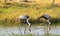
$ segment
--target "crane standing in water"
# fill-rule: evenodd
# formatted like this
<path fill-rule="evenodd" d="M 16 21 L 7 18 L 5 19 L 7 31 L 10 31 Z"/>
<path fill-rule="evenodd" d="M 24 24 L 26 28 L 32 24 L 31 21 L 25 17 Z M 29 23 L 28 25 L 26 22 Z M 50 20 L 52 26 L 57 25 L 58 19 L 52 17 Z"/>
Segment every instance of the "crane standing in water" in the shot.
<path fill-rule="evenodd" d="M 27 15 L 22 15 L 17 18 L 21 21 L 23 22 L 21 23 L 27 23 L 29 27 L 29 31 L 31 26 L 31 25 L 29 21 L 29 16 Z"/>
<path fill-rule="evenodd" d="M 40 19 L 41 18 L 42 18 L 46 19 L 48 24 L 50 25 L 51 24 L 50 20 L 51 16 L 47 14 L 46 14 L 42 15 L 42 16 L 38 18 L 38 22 Z"/>
<path fill-rule="evenodd" d="M 28 27 L 31 27 L 31 25 L 29 21 L 29 16 L 27 15 L 22 15 L 18 17 L 20 20 L 21 21 L 24 23 L 26 23 L 30 26 Z"/>

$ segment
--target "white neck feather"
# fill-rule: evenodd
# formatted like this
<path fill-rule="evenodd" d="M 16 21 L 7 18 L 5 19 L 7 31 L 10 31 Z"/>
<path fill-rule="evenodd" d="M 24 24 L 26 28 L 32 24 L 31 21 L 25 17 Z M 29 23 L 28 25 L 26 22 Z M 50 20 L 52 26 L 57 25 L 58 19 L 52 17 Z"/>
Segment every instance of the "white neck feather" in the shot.
<path fill-rule="evenodd" d="M 27 19 L 27 22 L 30 27 L 31 25 L 28 20 L 30 19 Z"/>

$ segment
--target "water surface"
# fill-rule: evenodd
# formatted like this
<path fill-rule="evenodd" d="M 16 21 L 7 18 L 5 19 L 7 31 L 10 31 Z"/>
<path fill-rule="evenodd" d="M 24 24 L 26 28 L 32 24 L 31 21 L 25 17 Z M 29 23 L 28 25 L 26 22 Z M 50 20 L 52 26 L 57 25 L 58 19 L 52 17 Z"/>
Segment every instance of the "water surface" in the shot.
<path fill-rule="evenodd" d="M 8 36 L 10 34 L 14 34 L 12 33 L 17 34 L 23 34 L 21 35 L 27 34 L 31 34 L 40 35 L 49 34 L 56 35 L 60 35 L 60 26 L 55 26 L 57 27 L 53 26 L 32 26 L 31 28 L 31 32 L 30 32 L 28 27 L 19 27 L 16 26 L 12 27 L 0 27 L 0 36 Z"/>

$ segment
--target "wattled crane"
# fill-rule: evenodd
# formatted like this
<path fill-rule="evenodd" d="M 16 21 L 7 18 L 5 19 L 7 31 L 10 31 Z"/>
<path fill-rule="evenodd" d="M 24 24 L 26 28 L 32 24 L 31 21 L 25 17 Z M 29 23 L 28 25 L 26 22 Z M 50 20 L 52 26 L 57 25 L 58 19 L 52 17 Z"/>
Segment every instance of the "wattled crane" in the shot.
<path fill-rule="evenodd" d="M 31 26 L 31 25 L 29 21 L 29 16 L 27 15 L 22 15 L 17 18 L 21 20 L 20 21 L 24 22 L 22 23 L 27 23 L 30 28 Z"/>
<path fill-rule="evenodd" d="M 40 19 L 41 18 L 42 18 L 46 19 L 48 24 L 50 25 L 51 24 L 50 20 L 51 16 L 47 14 L 46 14 L 42 15 L 42 16 L 38 18 L 38 22 Z"/>

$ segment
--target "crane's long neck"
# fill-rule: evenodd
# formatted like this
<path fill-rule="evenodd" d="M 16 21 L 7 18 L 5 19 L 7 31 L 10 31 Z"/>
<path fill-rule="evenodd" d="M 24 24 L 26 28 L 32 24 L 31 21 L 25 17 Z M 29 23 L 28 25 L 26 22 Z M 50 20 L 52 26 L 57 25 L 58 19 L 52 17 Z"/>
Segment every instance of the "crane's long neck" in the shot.
<path fill-rule="evenodd" d="M 37 21 L 41 20 L 39 19 L 43 17 L 41 17 L 40 16 L 37 20 Z"/>
<path fill-rule="evenodd" d="M 48 24 L 50 25 L 51 24 L 50 20 L 47 20 Z"/>
<path fill-rule="evenodd" d="M 31 24 L 29 23 L 29 19 L 27 19 L 27 22 L 29 26 L 29 30 L 31 33 Z"/>
<path fill-rule="evenodd" d="M 27 19 L 27 22 L 30 28 L 31 25 L 29 21 L 29 19 Z"/>

